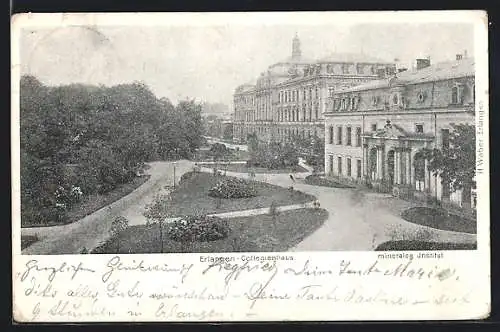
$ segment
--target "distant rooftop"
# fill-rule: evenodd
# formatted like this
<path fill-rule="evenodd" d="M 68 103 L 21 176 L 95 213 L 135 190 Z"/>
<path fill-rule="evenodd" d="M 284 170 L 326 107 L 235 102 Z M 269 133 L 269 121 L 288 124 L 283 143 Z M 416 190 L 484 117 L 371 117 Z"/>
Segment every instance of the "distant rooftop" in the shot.
<path fill-rule="evenodd" d="M 464 58 L 464 59 L 438 63 L 425 68 L 405 71 L 399 73 L 394 77 L 377 80 L 341 90 L 340 92 L 350 92 L 383 88 L 389 87 L 390 85 L 409 84 L 414 84 L 452 79 L 461 77 L 474 76 L 475 72 L 474 67 L 474 58 Z"/>
<path fill-rule="evenodd" d="M 327 56 L 316 61 L 318 63 L 324 63 L 329 62 L 336 63 L 334 62 L 343 63 L 366 63 L 387 64 L 391 62 L 385 60 L 364 54 L 356 53 L 336 53 L 336 52 Z"/>

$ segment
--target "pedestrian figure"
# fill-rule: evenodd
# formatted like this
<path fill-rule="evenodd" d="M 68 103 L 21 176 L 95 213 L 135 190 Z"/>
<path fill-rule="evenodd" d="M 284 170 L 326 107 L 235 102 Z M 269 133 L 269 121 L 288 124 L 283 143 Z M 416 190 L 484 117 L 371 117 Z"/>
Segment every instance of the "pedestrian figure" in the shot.
<path fill-rule="evenodd" d="M 289 175 L 291 180 L 295 183 L 295 180 L 292 174 Z"/>

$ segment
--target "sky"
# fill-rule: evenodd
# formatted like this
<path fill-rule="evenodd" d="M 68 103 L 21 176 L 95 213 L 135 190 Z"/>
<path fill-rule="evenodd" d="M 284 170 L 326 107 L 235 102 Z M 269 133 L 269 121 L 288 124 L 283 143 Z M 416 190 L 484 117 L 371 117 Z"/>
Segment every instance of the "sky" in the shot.
<path fill-rule="evenodd" d="M 317 59 L 332 53 L 361 53 L 383 59 L 390 62 L 397 58 L 403 66 L 409 67 L 416 58 L 429 56 L 432 62 L 453 60 L 456 54 L 467 50 L 468 54 L 473 55 L 473 26 L 469 24 L 445 23 L 410 24 L 390 23 L 368 23 L 349 26 L 333 25 L 258 25 L 180 26 L 105 26 L 101 27 L 79 26 L 51 29 L 43 28 L 37 29 L 31 28 L 22 30 L 20 47 L 21 73 L 36 75 L 44 84 L 55 85 L 74 83 L 85 83 L 110 85 L 140 81 L 148 85 L 158 97 L 166 97 L 175 103 L 181 99 L 194 98 L 199 101 L 220 102 L 231 106 L 234 89 L 242 83 L 253 82 L 270 65 L 285 59 L 291 55 L 292 38 L 296 33 L 300 38 L 303 57 Z"/>

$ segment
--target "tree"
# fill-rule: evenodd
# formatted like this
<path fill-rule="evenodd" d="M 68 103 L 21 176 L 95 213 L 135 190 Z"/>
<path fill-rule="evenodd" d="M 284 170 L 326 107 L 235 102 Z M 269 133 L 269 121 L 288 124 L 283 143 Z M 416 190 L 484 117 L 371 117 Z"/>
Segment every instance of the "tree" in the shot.
<path fill-rule="evenodd" d="M 224 158 L 228 153 L 228 151 L 225 144 L 219 143 L 215 143 L 211 146 L 210 151 L 210 152 L 213 157 L 214 161 L 220 160 Z"/>
<path fill-rule="evenodd" d="M 111 236 L 115 238 L 116 239 L 117 247 L 117 253 L 119 253 L 120 249 L 120 243 L 119 234 L 129 227 L 129 223 L 128 221 L 125 217 L 121 216 L 117 216 L 111 225 L 110 232 Z"/>
<path fill-rule="evenodd" d="M 451 125 L 453 129 L 450 133 L 449 138 L 449 145 L 445 146 L 441 149 L 422 149 L 421 152 L 424 158 L 428 160 L 428 170 L 432 172 L 435 176 L 440 176 L 443 185 L 449 186 L 452 191 L 462 190 L 462 201 L 467 202 L 470 198 L 471 189 L 475 187 L 475 182 L 474 182 L 476 162 L 475 158 L 476 154 L 475 130 L 475 126 L 470 124 Z"/>

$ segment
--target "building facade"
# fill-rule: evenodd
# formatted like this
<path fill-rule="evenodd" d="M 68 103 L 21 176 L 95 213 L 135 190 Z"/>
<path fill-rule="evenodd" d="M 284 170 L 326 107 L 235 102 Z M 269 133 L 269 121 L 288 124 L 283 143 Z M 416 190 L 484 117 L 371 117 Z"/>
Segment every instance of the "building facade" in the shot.
<path fill-rule="evenodd" d="M 398 73 L 389 78 L 368 83 L 334 92 L 329 101 L 325 115 L 325 172 L 330 176 L 342 178 L 349 181 L 366 183 L 382 187 L 396 195 L 417 195 L 421 193 L 465 207 L 473 205 L 475 201 L 470 192 L 453 191 L 437 177 L 427 170 L 428 163 L 419 152 L 422 148 L 447 149 L 453 124 L 474 123 L 474 59 L 457 56 L 456 61 L 431 65 L 429 59 L 417 59 L 417 69 Z"/>
<path fill-rule="evenodd" d="M 395 65 L 366 55 L 336 53 L 318 60 L 308 60 L 302 56 L 299 39 L 296 35 L 292 42 L 292 55 L 287 59 L 272 65 L 258 77 L 255 84 L 245 84 L 236 88 L 234 95 L 234 140 L 241 142 L 245 142 L 249 134 L 256 134 L 259 139 L 267 141 L 286 141 L 294 137 L 324 137 L 324 119 L 323 114 L 326 110 L 328 100 L 336 90 L 357 85 L 393 74 L 395 70 Z"/>

